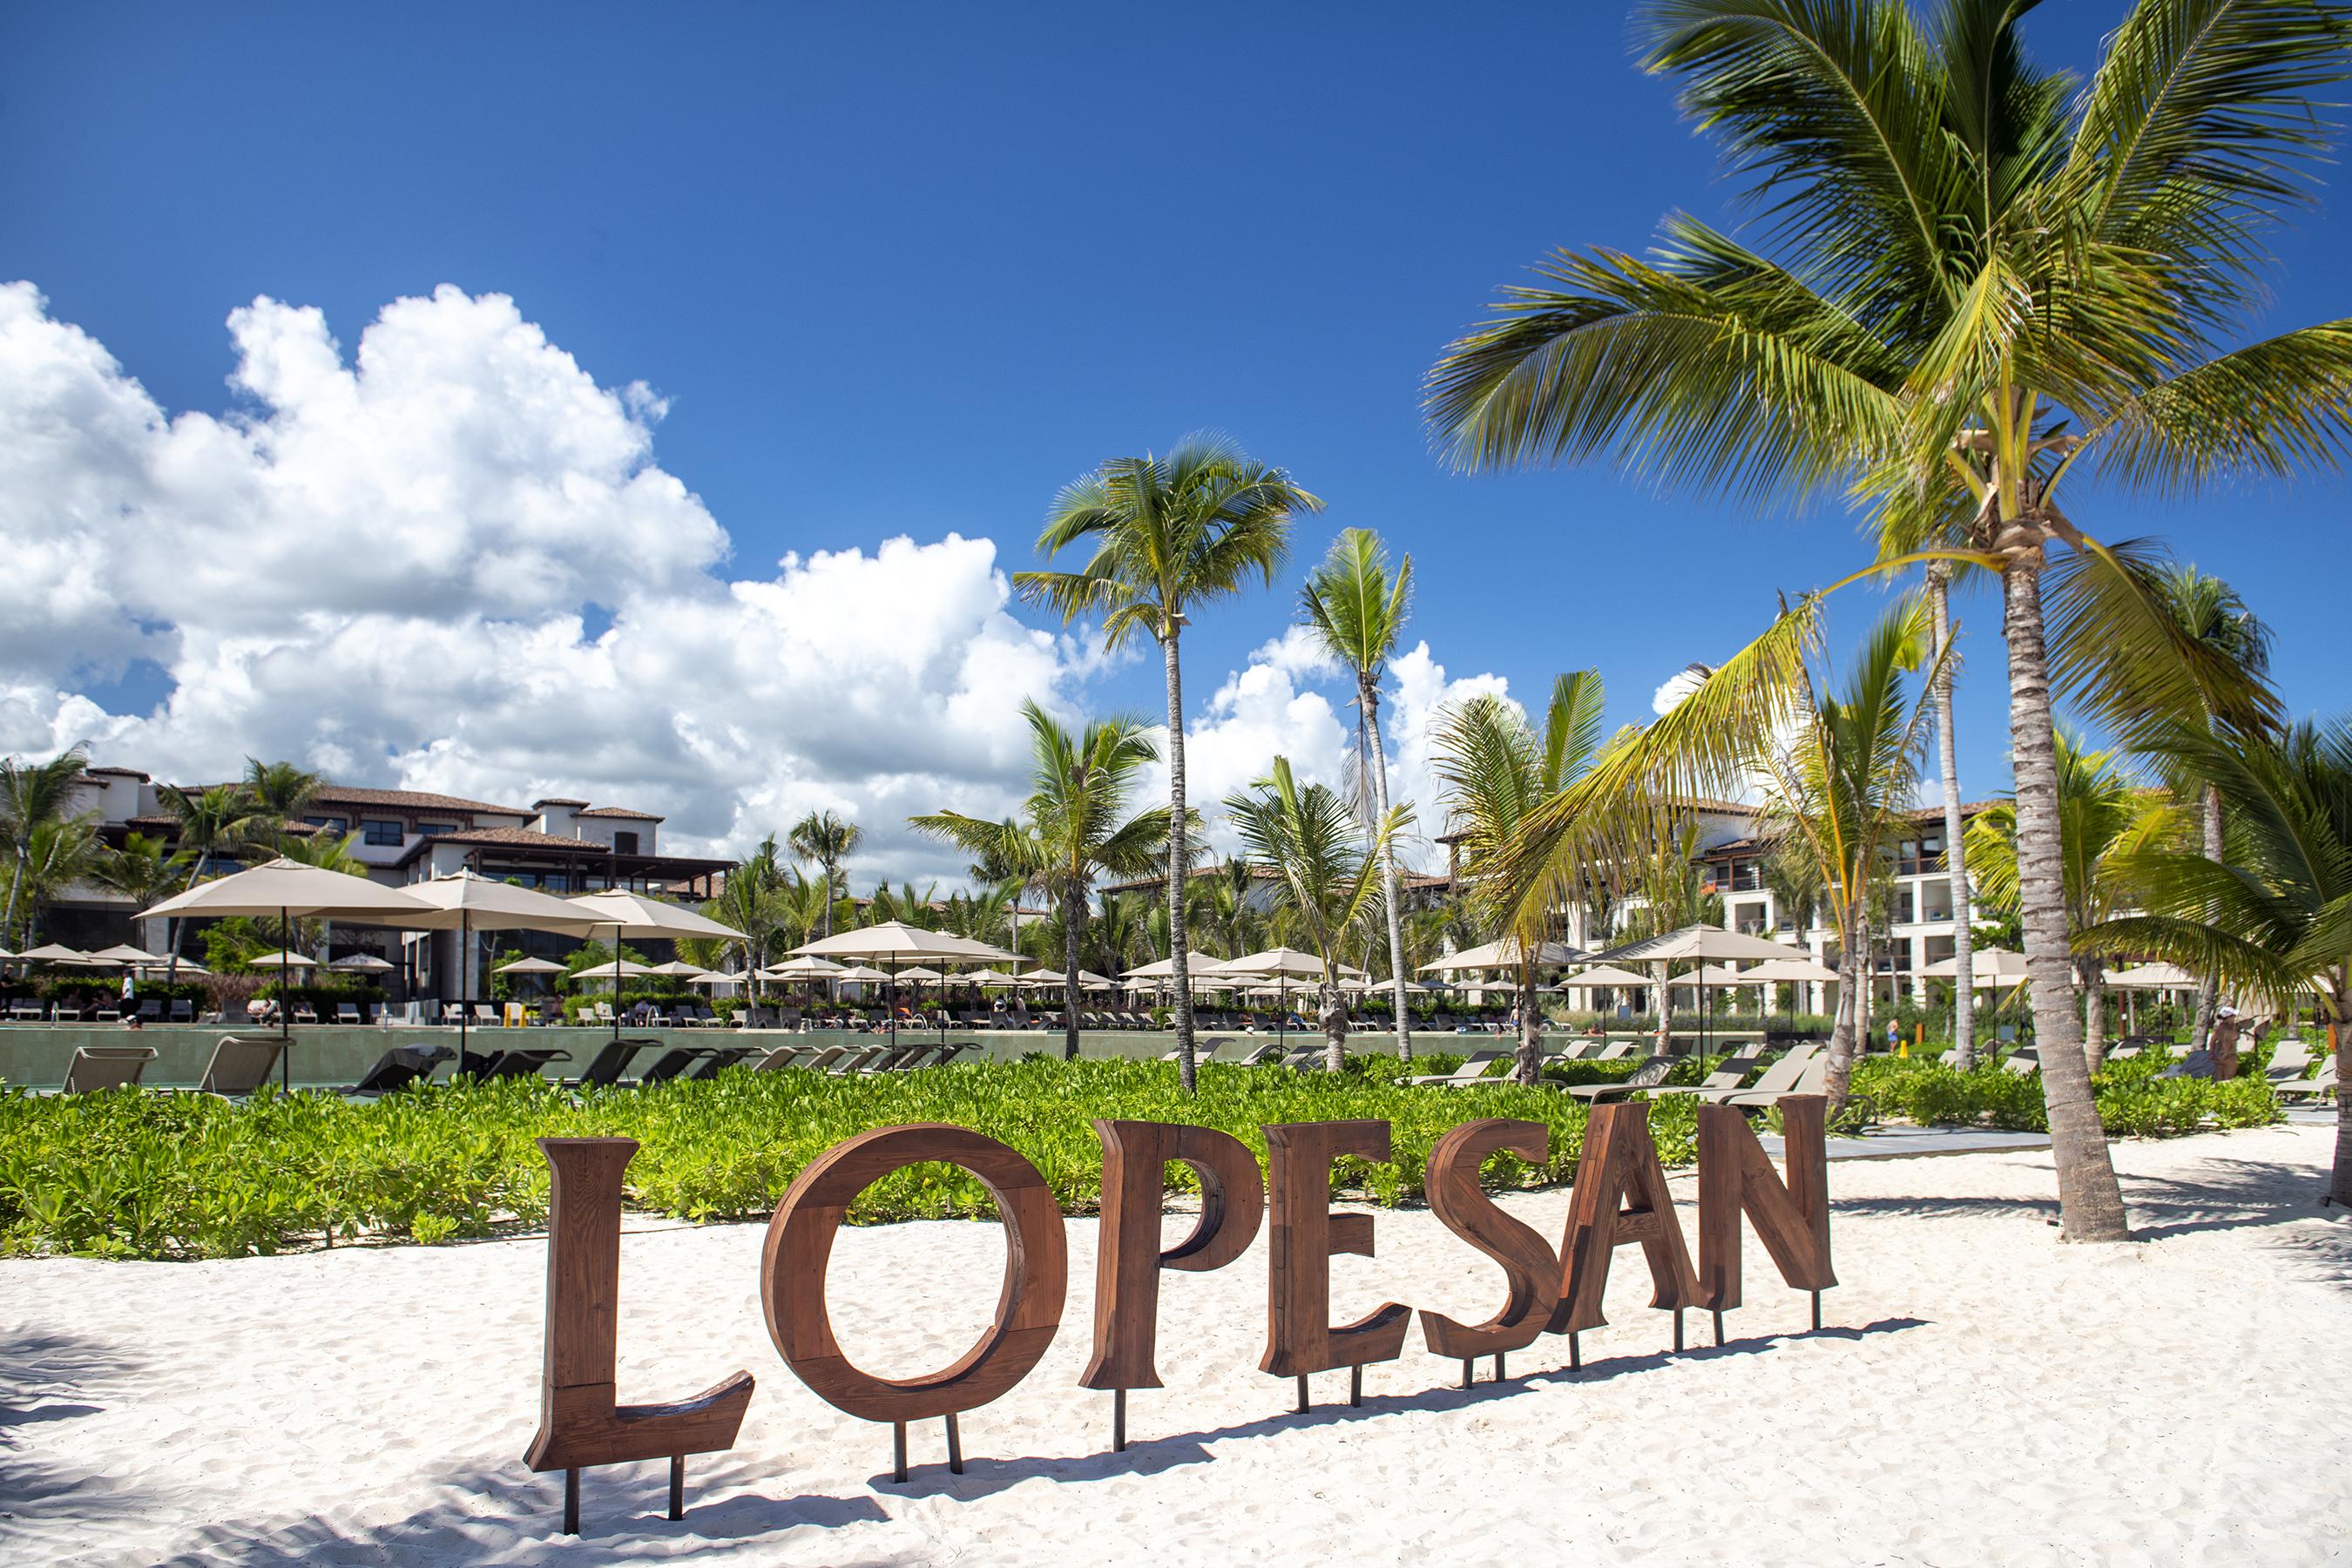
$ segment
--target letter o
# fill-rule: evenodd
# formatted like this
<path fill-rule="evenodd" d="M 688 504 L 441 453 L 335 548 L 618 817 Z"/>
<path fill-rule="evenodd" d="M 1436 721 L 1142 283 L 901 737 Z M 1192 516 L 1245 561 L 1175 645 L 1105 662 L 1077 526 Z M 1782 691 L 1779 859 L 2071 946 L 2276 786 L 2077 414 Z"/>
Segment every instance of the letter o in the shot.
<path fill-rule="evenodd" d="M 1066 1245 L 1059 1205 L 1037 1170 L 1012 1147 L 971 1130 L 943 1123 L 916 1123 L 877 1129 L 840 1142 L 803 1171 L 778 1205 L 764 1243 L 761 1268 L 763 1306 L 771 1337 L 788 1366 L 825 1401 L 859 1418 L 898 1423 L 947 1415 L 985 1405 L 1014 1386 L 1039 1362 L 1057 1331 L 1066 1291 Z M 868 1185 L 905 1165 L 929 1162 L 952 1163 L 982 1182 L 997 1205 L 1006 1233 L 1007 1259 L 995 1321 L 969 1352 L 944 1371 L 902 1381 L 863 1373 L 845 1358 L 832 1331 L 825 1303 L 825 1276 L 834 1240 L 850 1203 Z"/>

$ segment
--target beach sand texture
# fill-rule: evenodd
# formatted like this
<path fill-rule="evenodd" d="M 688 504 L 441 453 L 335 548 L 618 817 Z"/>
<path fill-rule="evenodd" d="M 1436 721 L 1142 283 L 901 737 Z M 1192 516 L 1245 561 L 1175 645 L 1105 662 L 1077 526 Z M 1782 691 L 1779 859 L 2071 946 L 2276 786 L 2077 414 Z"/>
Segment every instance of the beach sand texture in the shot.
<path fill-rule="evenodd" d="M 2322 1218 L 2314 1203 L 2332 1135 L 2305 1126 L 2116 1146 L 2142 1247 L 2060 1246 L 2047 1152 L 1832 1164 L 1836 1270 L 1821 1334 L 1749 1237 L 1747 1295 L 1720 1351 L 1694 1312 L 1687 1355 L 1669 1356 L 1671 1318 L 1651 1310 L 1638 1247 L 1622 1251 L 1580 1375 L 1553 1336 L 1510 1358 L 1511 1383 L 1459 1390 L 1459 1363 L 1428 1354 L 1416 1324 L 1402 1361 L 1368 1368 L 1364 1407 L 1349 1410 L 1344 1373 L 1317 1377 L 1313 1412 L 1293 1415 L 1291 1384 L 1262 1374 L 1266 1241 L 1221 1273 L 1163 1275 L 1158 1390 L 1130 1396 L 1130 1451 L 1109 1453 L 1110 1396 L 1075 1386 L 1089 1348 L 1095 1225 L 1071 1222 L 1071 1292 L 1052 1352 L 1013 1394 L 962 1418 L 968 1474 L 950 1476 L 938 1422 L 914 1428 L 910 1481 L 889 1481 L 890 1430 L 843 1416 L 799 1384 L 767 1342 L 757 1293 L 760 1226 L 694 1227 L 632 1217 L 623 1250 L 622 1398 L 681 1398 L 741 1366 L 760 1382 L 737 1449 L 688 1462 L 687 1519 L 667 1522 L 660 1463 L 588 1472 L 581 1542 L 557 1536 L 562 1481 L 520 1465 L 537 1415 L 544 1241 L 383 1247 L 199 1264 L 0 1262 L 0 1562 L 488 1563 L 683 1558 L 748 1563 L 2303 1563 L 2343 1559 L 2352 1482 L 2338 1460 L 2352 1413 L 2340 1352 L 2352 1332 L 2352 1218 Z M 932 1222 L 843 1232 L 829 1295 L 845 1351 L 870 1371 L 906 1376 L 961 1354 L 994 1305 L 1003 1249 L 996 1226 Z M 1499 1304 L 1500 1272 L 1420 1210 L 1378 1213 L 1378 1258 L 1334 1259 L 1335 1319 L 1392 1299 L 1475 1321 Z M 1566 1191 L 1512 1196 L 1509 1209 L 1555 1238 L 1569 1202 Z M 1694 1181 L 1673 1182 L 1692 1239 Z"/>

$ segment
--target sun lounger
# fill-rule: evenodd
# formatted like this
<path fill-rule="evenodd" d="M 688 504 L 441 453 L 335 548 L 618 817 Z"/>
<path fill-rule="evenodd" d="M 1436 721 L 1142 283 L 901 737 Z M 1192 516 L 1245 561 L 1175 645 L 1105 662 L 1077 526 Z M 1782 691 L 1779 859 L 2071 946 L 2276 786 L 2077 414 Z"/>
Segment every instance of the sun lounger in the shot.
<path fill-rule="evenodd" d="M 621 1081 L 635 1057 L 644 1049 L 659 1043 L 641 1037 L 611 1041 L 601 1047 L 579 1079 L 571 1081 L 569 1088 L 613 1087 Z"/>
<path fill-rule="evenodd" d="M 1629 1039 L 1614 1039 L 1609 1041 L 1595 1054 L 1586 1059 L 1600 1060 L 1611 1060 L 1621 1059 L 1633 1053 L 1635 1042 Z"/>
<path fill-rule="evenodd" d="M 384 1052 L 347 1094 L 370 1095 L 384 1093 L 430 1078 L 440 1063 L 452 1058 L 456 1054 L 449 1047 L 436 1045 L 394 1047 Z"/>
<path fill-rule="evenodd" d="M 672 1047 L 664 1052 L 641 1076 L 640 1082 L 648 1085 L 684 1076 L 698 1061 L 709 1054 L 706 1047 Z"/>
<path fill-rule="evenodd" d="M 85 1010 L 83 1005 L 77 1001 L 59 1000 L 53 1005 L 51 1011 L 53 1023 L 79 1023 L 84 1021 Z"/>
<path fill-rule="evenodd" d="M 279 1036 L 225 1035 L 218 1040 L 196 1091 L 230 1099 L 252 1094 L 277 1069 L 285 1045 Z"/>
<path fill-rule="evenodd" d="M 754 1048 L 747 1046 L 727 1046 L 705 1050 L 703 1059 L 686 1074 L 688 1079 L 706 1081 L 715 1078 L 718 1073 L 754 1054 Z"/>
<path fill-rule="evenodd" d="M 2310 1079 L 2274 1083 L 2271 1086 L 2274 1094 L 2283 1099 L 2323 1099 L 2338 1092 L 2338 1056 L 2331 1055 L 2323 1064 L 2315 1076 Z"/>
<path fill-rule="evenodd" d="M 142 1024 L 160 1024 L 163 1020 L 163 1006 L 160 999 L 149 998 L 141 1002 L 136 1015 Z"/>
<path fill-rule="evenodd" d="M 2266 1076 L 2274 1083 L 2298 1080 L 2309 1065 L 2311 1058 L 2308 1044 L 2299 1038 L 2283 1039 L 2276 1043 L 2265 1069 Z"/>
<path fill-rule="evenodd" d="M 1754 1056 L 1726 1058 L 1698 1086 L 1661 1086 L 1653 1092 L 1662 1096 L 1674 1095 L 1707 1099 L 1722 1094 L 1740 1092 L 1745 1076 L 1755 1068 L 1759 1058 Z"/>
<path fill-rule="evenodd" d="M 185 998 L 170 1001 L 168 1012 L 168 1022 L 174 1024 L 185 1023 L 192 1024 L 195 1021 L 193 1003 Z"/>
<path fill-rule="evenodd" d="M 2040 1070 L 2038 1054 L 2031 1047 L 2015 1050 L 2004 1059 L 2001 1065 L 2004 1071 L 2021 1076 L 2037 1075 Z"/>
<path fill-rule="evenodd" d="M 778 1071 L 789 1067 L 809 1065 L 799 1059 L 809 1055 L 809 1048 L 804 1047 L 784 1046 L 769 1050 L 753 1068 L 754 1072 Z"/>
<path fill-rule="evenodd" d="M 1405 1084 L 1414 1086 L 1455 1086 L 1474 1082 L 1485 1077 L 1489 1068 L 1506 1053 L 1496 1049 L 1482 1049 L 1470 1054 L 1453 1073 L 1411 1077 L 1402 1080 Z"/>
<path fill-rule="evenodd" d="M 544 1068 L 551 1063 L 571 1060 L 570 1052 L 558 1048 L 508 1049 L 494 1057 L 487 1069 L 480 1076 L 487 1079 L 501 1079 L 541 1076 Z"/>
<path fill-rule="evenodd" d="M 84 1046 L 74 1050 L 60 1092 L 75 1094 L 137 1085 L 147 1065 L 158 1056 L 154 1047 L 121 1046 Z"/>
<path fill-rule="evenodd" d="M 339 1025 L 357 1025 L 362 1022 L 361 1012 L 356 1004 L 345 1002 L 337 1004 L 335 1022 Z"/>
<path fill-rule="evenodd" d="M 1642 1062 L 1627 1079 L 1614 1082 L 1570 1086 L 1567 1092 L 1591 1103 L 1615 1100 L 1659 1086 L 1673 1068 L 1674 1058 L 1664 1056 L 1654 1056 Z"/>
<path fill-rule="evenodd" d="M 1769 1107 L 1783 1094 L 1805 1095 L 1823 1092 L 1831 1056 L 1826 1048 L 1814 1048 L 1801 1062 L 1792 1080 L 1777 1081 L 1774 1069 L 1769 1069 L 1755 1086 L 1744 1090 L 1713 1096 L 1714 1102 L 1740 1107 Z M 1774 1068 L 1786 1069 L 1789 1061 L 1785 1057 Z"/>
<path fill-rule="evenodd" d="M 44 1021 L 45 1010 L 41 1003 L 30 1000 L 16 1000 L 9 1005 L 10 1020 L 15 1023 L 39 1023 Z"/>

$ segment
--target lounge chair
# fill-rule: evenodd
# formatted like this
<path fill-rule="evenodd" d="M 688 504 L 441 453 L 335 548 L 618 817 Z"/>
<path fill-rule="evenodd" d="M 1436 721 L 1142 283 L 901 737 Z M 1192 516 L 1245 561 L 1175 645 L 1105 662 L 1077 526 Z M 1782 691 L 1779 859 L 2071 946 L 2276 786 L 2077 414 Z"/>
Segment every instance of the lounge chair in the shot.
<path fill-rule="evenodd" d="M 16 1000 L 9 1005 L 10 1020 L 15 1023 L 39 1023 L 44 1021 L 45 1010 L 41 1002 L 31 1000 Z"/>
<path fill-rule="evenodd" d="M 1453 1073 L 1412 1077 L 1402 1080 L 1408 1086 L 1458 1086 L 1474 1082 L 1485 1077 L 1489 1068 L 1507 1053 L 1497 1049 L 1482 1049 L 1470 1054 Z"/>
<path fill-rule="evenodd" d="M 477 1002 L 472 1005 L 473 1021 L 476 1026 L 489 1027 L 499 1027 L 502 1022 L 497 1006 L 488 1003 Z"/>
<path fill-rule="evenodd" d="M 828 1076 L 846 1077 L 857 1074 L 888 1052 L 888 1047 L 885 1045 L 849 1048 L 828 1070 Z"/>
<path fill-rule="evenodd" d="M 650 1039 L 636 1037 L 611 1041 L 601 1047 L 579 1079 L 571 1081 L 568 1087 L 611 1087 L 620 1082 L 633 1059 L 643 1049 L 659 1043 Z"/>
<path fill-rule="evenodd" d="M 911 1043 L 894 1047 L 886 1047 L 857 1070 L 866 1076 L 902 1070 L 911 1066 L 919 1058 L 928 1055 L 933 1047 L 929 1043 Z"/>
<path fill-rule="evenodd" d="M 59 1000 L 53 1005 L 51 1011 L 53 1023 L 79 1023 L 84 1021 L 85 1006 L 79 1001 Z"/>
<path fill-rule="evenodd" d="M 360 1025 L 363 1020 L 359 1007 L 355 1003 L 344 1002 L 337 1004 L 335 1022 L 339 1025 Z"/>
<path fill-rule="evenodd" d="M 2299 1080 L 2311 1061 L 2308 1044 L 2297 1037 L 2277 1041 L 2265 1069 L 2266 1076 L 2273 1084 Z"/>
<path fill-rule="evenodd" d="M 641 1076 L 640 1082 L 648 1085 L 684 1076 L 700 1060 L 709 1054 L 709 1047 L 672 1047 L 664 1052 Z"/>
<path fill-rule="evenodd" d="M 150 1025 L 160 1024 L 163 1020 L 163 1005 L 160 999 L 149 998 L 141 1002 L 136 1015 L 142 1024 Z"/>
<path fill-rule="evenodd" d="M 316 1025 L 320 1024 L 320 1018 L 312 1004 L 308 999 L 299 1001 L 295 1005 L 292 1016 L 292 1021 L 299 1024 Z"/>
<path fill-rule="evenodd" d="M 727 1046 L 703 1049 L 703 1058 L 685 1075 L 688 1079 L 707 1081 L 713 1079 L 722 1070 L 737 1064 L 754 1054 L 754 1047 L 744 1046 Z"/>
<path fill-rule="evenodd" d="M 2038 1075 L 2041 1067 L 2036 1051 L 2031 1047 L 2023 1047 L 2011 1052 L 2001 1063 L 2004 1071 L 2021 1076 Z"/>
<path fill-rule="evenodd" d="M 438 1045 L 394 1047 L 384 1052 L 347 1094 L 361 1095 L 383 1094 L 429 1079 L 441 1062 L 451 1059 L 456 1054 L 450 1047 Z"/>
<path fill-rule="evenodd" d="M 1606 1042 L 1598 1051 L 1587 1058 L 1593 1060 L 1611 1060 L 1621 1059 L 1632 1054 L 1635 1047 L 1635 1042 L 1629 1039 L 1614 1039 Z"/>
<path fill-rule="evenodd" d="M 768 1050 L 752 1069 L 756 1072 L 778 1071 L 789 1067 L 803 1065 L 796 1059 L 809 1054 L 807 1047 L 785 1046 Z"/>
<path fill-rule="evenodd" d="M 2274 1083 L 2272 1087 L 2273 1094 L 2283 1099 L 2323 1099 L 2338 1092 L 2338 1055 L 2331 1055 L 2322 1065 L 2316 1075 L 2310 1079 Z"/>
<path fill-rule="evenodd" d="M 168 1012 L 168 1022 L 173 1024 L 194 1024 L 195 1016 L 192 1001 L 184 998 L 170 1001 Z"/>
<path fill-rule="evenodd" d="M 570 1052 L 558 1048 L 521 1048 L 506 1050 L 496 1055 L 479 1076 L 486 1080 L 504 1079 L 541 1076 L 543 1068 L 551 1063 L 571 1060 Z"/>
<path fill-rule="evenodd" d="M 1660 1096 L 1674 1095 L 1710 1100 L 1724 1094 L 1739 1092 L 1747 1074 L 1755 1068 L 1760 1058 L 1755 1056 L 1727 1058 L 1697 1086 L 1661 1086 L 1654 1091 Z M 1801 1061 L 1790 1075 L 1801 1069 Z"/>
<path fill-rule="evenodd" d="M 1658 1087 L 1673 1069 L 1675 1058 L 1665 1056 L 1654 1056 L 1643 1061 L 1627 1079 L 1612 1082 L 1570 1086 L 1567 1092 L 1590 1103 L 1612 1100 Z"/>
<path fill-rule="evenodd" d="M 1784 1094 L 1815 1094 L 1823 1092 L 1831 1054 L 1824 1048 L 1815 1048 L 1801 1061 L 1793 1078 L 1783 1080 L 1775 1076 L 1788 1068 L 1788 1058 L 1776 1064 L 1750 1089 L 1712 1097 L 1716 1103 L 1742 1107 L 1770 1107 Z"/>
<path fill-rule="evenodd" d="M 77 1048 L 69 1063 L 60 1093 L 76 1094 L 137 1085 L 147 1065 L 153 1061 L 158 1054 L 152 1047 L 87 1046 Z"/>
<path fill-rule="evenodd" d="M 229 1035 L 220 1037 L 195 1092 L 230 1098 L 250 1095 L 278 1068 L 285 1045 L 280 1037 L 272 1035 Z"/>
<path fill-rule="evenodd" d="M 976 1042 L 966 1040 L 950 1042 L 929 1066 L 934 1068 L 950 1065 L 965 1054 L 978 1052 L 980 1047 Z"/>

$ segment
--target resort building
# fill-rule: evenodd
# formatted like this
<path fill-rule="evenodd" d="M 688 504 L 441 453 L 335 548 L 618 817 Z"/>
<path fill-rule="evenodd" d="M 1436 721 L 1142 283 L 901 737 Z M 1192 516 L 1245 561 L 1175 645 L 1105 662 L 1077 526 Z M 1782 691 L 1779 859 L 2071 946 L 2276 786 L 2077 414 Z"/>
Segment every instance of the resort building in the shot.
<path fill-rule="evenodd" d="M 731 861 L 661 853 L 658 814 L 562 797 L 544 797 L 523 808 L 434 793 L 323 784 L 317 790 L 297 831 L 357 836 L 351 851 L 373 880 L 396 886 L 464 869 L 561 896 L 618 888 L 690 899 L 707 897 Z M 92 766 L 84 772 L 72 813 L 94 816 L 100 837 L 117 847 L 133 832 L 171 843 L 178 838 L 178 820 L 164 809 L 152 775 L 126 766 Z M 369 952 L 396 965 L 402 980 L 394 988 L 410 998 L 457 997 L 457 935 L 337 928 L 332 956 Z M 44 924 L 56 941 L 91 949 L 126 942 L 158 952 L 166 939 L 160 921 L 134 932 L 131 904 L 102 889 L 81 884 L 45 912 Z M 502 931 L 499 944 L 551 955 L 577 945 L 570 939 Z M 208 873 L 238 870 L 242 863 L 227 859 L 204 868 Z"/>

